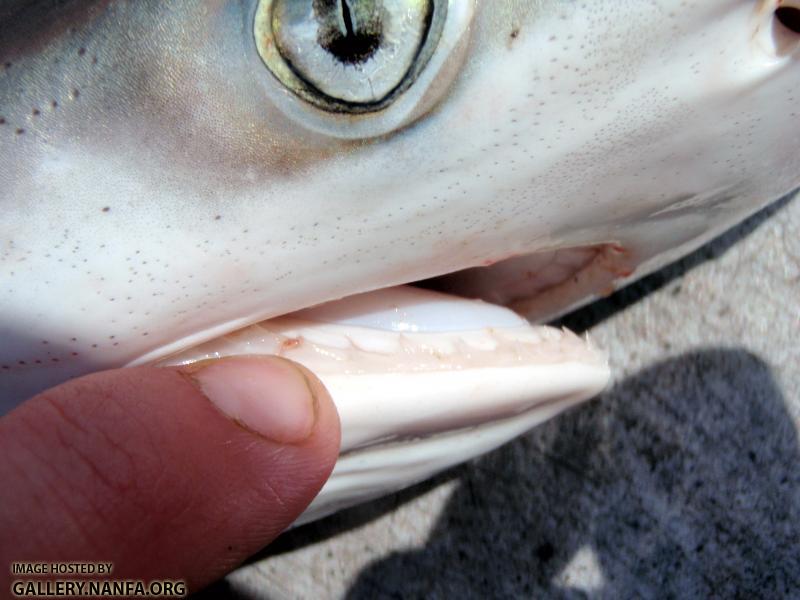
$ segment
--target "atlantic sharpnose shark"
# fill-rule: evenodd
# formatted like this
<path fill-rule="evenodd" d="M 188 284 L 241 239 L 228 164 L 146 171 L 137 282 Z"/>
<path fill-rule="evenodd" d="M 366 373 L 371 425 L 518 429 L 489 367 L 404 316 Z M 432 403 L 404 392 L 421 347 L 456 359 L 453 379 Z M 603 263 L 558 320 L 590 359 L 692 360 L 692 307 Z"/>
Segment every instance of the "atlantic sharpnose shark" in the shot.
<path fill-rule="evenodd" d="M 685 254 L 800 184 L 800 0 L 524 1 L 423 0 L 51 1 L 0 1 L 0 392 L 3 412 L 49 386 L 92 371 L 142 363 L 175 364 L 239 353 L 273 353 L 300 361 L 320 375 L 336 401 L 343 427 L 342 456 L 329 481 L 302 521 L 404 486 L 490 449 L 604 388 L 609 374 L 602 351 L 568 332 L 532 325 L 599 297 Z M 424 281 L 425 289 L 394 286 Z"/>

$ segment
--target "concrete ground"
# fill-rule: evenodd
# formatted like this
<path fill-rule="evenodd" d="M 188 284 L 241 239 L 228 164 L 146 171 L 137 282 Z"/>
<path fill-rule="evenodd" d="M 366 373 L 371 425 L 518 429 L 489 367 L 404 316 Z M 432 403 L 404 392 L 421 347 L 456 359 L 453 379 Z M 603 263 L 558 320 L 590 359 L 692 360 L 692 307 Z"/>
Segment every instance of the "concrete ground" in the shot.
<path fill-rule="evenodd" d="M 563 320 L 572 330 L 587 330 L 610 354 L 616 384 L 602 397 L 566 413 L 500 449 L 410 490 L 287 533 L 261 556 L 206 592 L 207 597 L 270 598 L 583 598 L 800 598 L 800 215 L 800 199 L 781 201 L 682 261 Z"/>

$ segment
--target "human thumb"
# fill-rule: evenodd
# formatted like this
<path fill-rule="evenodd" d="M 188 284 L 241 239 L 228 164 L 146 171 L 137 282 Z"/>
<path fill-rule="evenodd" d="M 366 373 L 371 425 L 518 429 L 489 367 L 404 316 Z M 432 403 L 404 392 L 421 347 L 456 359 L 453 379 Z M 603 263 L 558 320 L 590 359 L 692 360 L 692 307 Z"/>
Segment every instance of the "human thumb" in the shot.
<path fill-rule="evenodd" d="M 239 357 L 211 361 L 181 368 L 144 367 L 106 371 L 79 378 L 37 395 L 0 420 L 0 589 L 10 590 L 11 562 L 63 562 L 80 561 L 113 563 L 112 578 L 183 580 L 194 591 L 222 575 L 270 542 L 304 510 L 329 476 L 338 453 L 340 436 L 337 412 L 326 390 L 315 376 L 295 363 L 275 357 Z"/>

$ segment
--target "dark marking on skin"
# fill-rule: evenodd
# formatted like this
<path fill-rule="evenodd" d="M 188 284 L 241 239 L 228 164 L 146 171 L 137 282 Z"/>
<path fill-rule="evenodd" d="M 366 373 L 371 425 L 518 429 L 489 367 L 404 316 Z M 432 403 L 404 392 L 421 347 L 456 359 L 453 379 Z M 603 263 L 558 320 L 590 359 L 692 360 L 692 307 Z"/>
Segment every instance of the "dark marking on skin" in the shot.
<path fill-rule="evenodd" d="M 18 135 L 22 135 L 25 133 L 25 129 L 21 128 L 19 128 L 15 130 L 15 134 Z"/>
<path fill-rule="evenodd" d="M 34 108 L 32 111 L 32 115 L 34 116 L 38 116 L 41 114 L 39 109 L 38 108 Z"/>
<path fill-rule="evenodd" d="M 83 56 L 86 52 L 86 50 L 84 47 L 80 47 L 77 52 L 79 56 Z"/>
<path fill-rule="evenodd" d="M 4 117 L 0 117 L 0 125 L 2 125 L 6 123 L 6 119 Z"/>
<path fill-rule="evenodd" d="M 102 208 L 102 212 L 107 213 L 110 211 L 110 207 L 108 206 Z"/>
<path fill-rule="evenodd" d="M 216 221 L 221 220 L 221 215 L 216 215 L 214 219 Z"/>
<path fill-rule="evenodd" d="M 518 27 L 514 27 L 511 32 L 510 35 L 510 39 L 514 40 L 515 39 L 518 37 L 520 31 Z"/>

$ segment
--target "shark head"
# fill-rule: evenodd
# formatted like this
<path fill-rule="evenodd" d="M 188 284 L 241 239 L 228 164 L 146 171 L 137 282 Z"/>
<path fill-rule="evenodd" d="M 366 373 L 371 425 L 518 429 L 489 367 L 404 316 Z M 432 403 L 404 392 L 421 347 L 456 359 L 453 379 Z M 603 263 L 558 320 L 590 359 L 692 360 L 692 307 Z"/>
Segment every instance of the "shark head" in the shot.
<path fill-rule="evenodd" d="M 690 250 L 800 183 L 800 129 L 797 117 L 800 83 L 800 4 L 791 0 L 618 1 L 595 2 L 434 0 L 385 2 L 351 0 L 131 3 L 97 0 L 77 3 L 9 2 L 0 11 L 0 156 L 0 199 L 3 209 L 0 261 L 0 389 L 6 408 L 45 387 L 94 370 L 152 361 L 260 321 L 363 292 L 434 278 L 430 285 L 511 305 L 531 319 L 543 319 L 609 291 Z"/>

